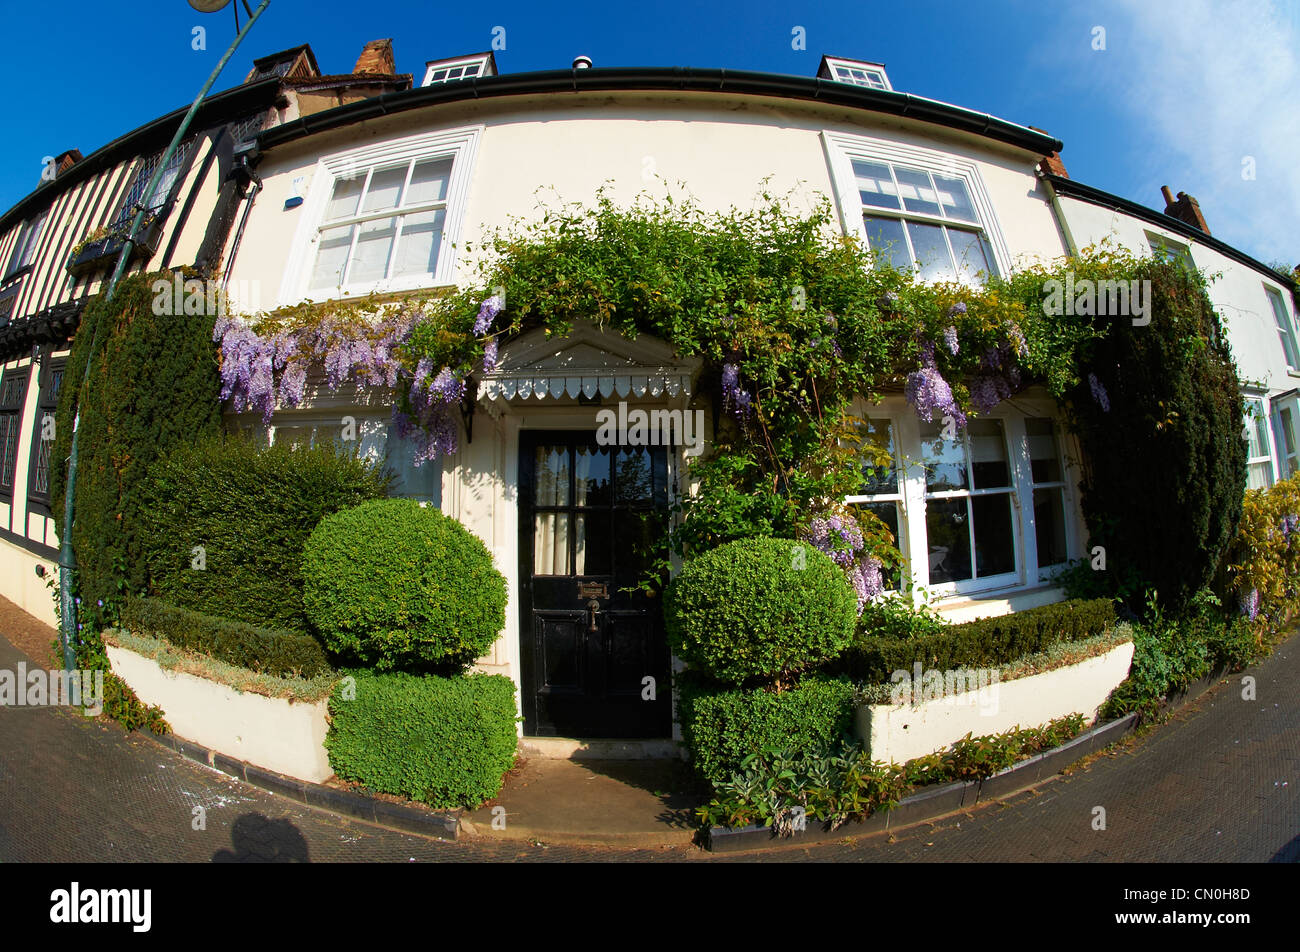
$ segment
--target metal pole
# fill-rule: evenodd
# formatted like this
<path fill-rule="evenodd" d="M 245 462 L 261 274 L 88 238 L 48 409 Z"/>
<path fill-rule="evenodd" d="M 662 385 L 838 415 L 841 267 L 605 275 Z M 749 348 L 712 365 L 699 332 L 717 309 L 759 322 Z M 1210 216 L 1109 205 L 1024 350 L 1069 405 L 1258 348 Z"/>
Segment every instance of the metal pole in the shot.
<path fill-rule="evenodd" d="M 111 300 L 131 258 L 137 233 L 168 164 L 187 132 L 204 99 L 251 28 L 269 6 L 270 0 L 263 0 L 231 44 L 192 103 L 160 160 L 146 188 L 142 203 L 133 220 L 116 263 L 115 270 L 103 294 L 105 300 Z M 64 666 L 71 671 L 76 665 L 72 639 L 77 629 L 77 610 L 72 593 L 76 561 L 71 539 L 75 505 L 75 490 L 78 460 L 78 434 L 80 414 L 80 409 L 74 421 L 66 485 L 63 529 L 60 535 L 60 621 Z M 83 391 L 80 399 L 84 400 L 89 392 L 91 363 L 99 341 L 97 326 L 88 353 L 82 379 Z"/>

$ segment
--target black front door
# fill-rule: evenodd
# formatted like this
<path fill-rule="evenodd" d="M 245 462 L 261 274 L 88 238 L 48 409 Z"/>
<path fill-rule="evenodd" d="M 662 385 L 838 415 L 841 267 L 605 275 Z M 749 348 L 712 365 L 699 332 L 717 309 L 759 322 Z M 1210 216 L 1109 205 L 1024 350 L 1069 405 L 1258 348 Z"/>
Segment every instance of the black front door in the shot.
<path fill-rule="evenodd" d="M 524 431 L 520 447 L 520 509 L 521 645 L 525 730 L 529 735 L 598 738 L 668 737 L 671 733 L 670 661 L 663 630 L 660 598 L 621 590 L 642 580 L 649 546 L 659 535 L 667 500 L 667 455 L 664 447 L 600 446 L 588 432 Z"/>

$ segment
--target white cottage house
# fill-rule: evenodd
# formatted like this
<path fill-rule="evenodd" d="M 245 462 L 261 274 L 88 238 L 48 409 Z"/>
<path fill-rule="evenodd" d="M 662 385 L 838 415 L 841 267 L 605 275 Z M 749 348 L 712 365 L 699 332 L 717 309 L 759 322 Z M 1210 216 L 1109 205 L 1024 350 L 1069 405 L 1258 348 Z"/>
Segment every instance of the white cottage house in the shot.
<path fill-rule="evenodd" d="M 750 207 L 764 188 L 806 211 L 823 195 L 834 202 L 842 228 L 928 278 L 972 281 L 1070 253 L 1108 236 L 1139 251 L 1188 255 L 1195 265 L 1226 274 L 1210 291 L 1226 321 L 1251 402 L 1251 485 L 1265 485 L 1296 470 L 1299 370 L 1293 288 L 1288 279 L 1210 236 L 1191 201 L 1157 212 L 1069 180 L 1058 156 L 1062 143 L 1039 130 L 893 89 L 882 64 L 826 57 L 815 78 L 719 70 L 590 67 L 588 60 L 554 71 L 498 75 L 490 53 L 430 62 L 421 86 L 376 94 L 308 114 L 293 87 L 247 157 L 257 185 L 243 193 L 220 261 L 237 303 L 263 307 L 452 286 L 470 274 L 481 237 L 515 217 L 541 216 L 541 204 L 592 203 L 599 189 L 621 204 L 680 181 L 705 210 Z M 338 439 L 351 417 L 364 449 L 398 463 L 401 490 L 460 520 L 489 546 L 510 587 L 505 629 L 478 668 L 509 676 L 519 688 L 523 736 L 668 737 L 673 727 L 667 690 L 650 706 L 640 701 L 644 674 L 670 674 L 657 603 L 618 592 L 629 572 L 626 541 L 637 514 L 683 492 L 684 449 L 597 447 L 594 437 L 600 407 L 686 412 L 706 408 L 696 389 L 700 366 L 645 335 L 631 341 L 587 323 L 564 341 L 528 334 L 504 347 L 496 370 L 479 380 L 475 413 L 463 419 L 459 451 L 418 469 L 390 425 L 390 392 L 311 393 L 302 407 L 230 421 L 271 441 Z M 1086 534 L 1079 509 L 1077 455 L 1048 394 L 1028 391 L 974 422 L 931 471 L 961 476 L 978 466 L 982 478 L 926 482 L 925 468 L 903 465 L 848 501 L 869 506 L 894 528 L 916 589 L 952 620 L 1012 611 L 1061 599 L 1053 574 L 1085 552 Z M 935 434 L 898 395 L 859 410 L 900 463 L 930 456 Z M 18 407 L 23 442 L 34 418 L 30 400 Z M 0 549 L 22 548 L 11 525 Z"/>

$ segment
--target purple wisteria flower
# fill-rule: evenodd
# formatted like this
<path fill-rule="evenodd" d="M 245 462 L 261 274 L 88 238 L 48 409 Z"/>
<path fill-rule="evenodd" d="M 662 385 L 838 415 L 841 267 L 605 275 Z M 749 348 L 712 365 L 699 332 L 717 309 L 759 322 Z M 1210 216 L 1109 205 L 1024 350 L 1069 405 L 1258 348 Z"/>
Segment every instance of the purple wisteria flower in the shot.
<path fill-rule="evenodd" d="M 959 352 L 959 343 L 957 330 L 955 326 L 950 326 L 945 329 L 943 336 L 945 344 L 952 355 L 957 355 Z"/>
<path fill-rule="evenodd" d="M 483 301 L 479 311 L 472 331 L 476 337 L 486 333 L 496 316 L 501 312 L 503 305 L 502 299 L 497 295 L 492 295 Z"/>
<path fill-rule="evenodd" d="M 935 369 L 937 365 L 936 360 L 936 348 L 934 343 L 930 341 L 924 341 L 920 344 L 919 351 L 919 357 L 922 368 Z"/>
<path fill-rule="evenodd" d="M 498 340 L 494 337 L 488 341 L 485 347 L 483 362 L 484 370 L 490 372 L 494 370 L 497 364 L 498 358 Z"/>
<path fill-rule="evenodd" d="M 905 398 L 915 409 L 919 417 L 926 422 L 932 422 L 936 410 L 941 416 L 951 416 L 962 429 L 966 424 L 966 417 L 957 404 L 949 385 L 934 367 L 925 367 L 908 375 L 905 387 Z"/>
<path fill-rule="evenodd" d="M 1109 412 L 1110 406 L 1107 392 L 1104 386 L 1094 373 L 1089 373 L 1088 380 L 1091 393 L 1094 399 L 1101 408 L 1103 412 Z"/>
<path fill-rule="evenodd" d="M 1241 608 L 1242 614 L 1252 621 L 1256 620 L 1259 611 L 1260 601 L 1260 595 L 1257 589 L 1253 589 L 1242 599 Z"/>
<path fill-rule="evenodd" d="M 1015 351 L 1019 357 L 1024 357 L 1028 355 L 1028 346 L 1027 341 L 1023 333 L 1017 324 L 1012 323 L 1009 329 L 1008 334 L 1010 340 L 1014 345 Z"/>
<path fill-rule="evenodd" d="M 1290 546 L 1294 537 L 1300 534 L 1300 515 L 1290 514 L 1283 517 L 1279 524 L 1284 543 Z"/>
<path fill-rule="evenodd" d="M 751 394 L 740 386 L 738 365 L 731 363 L 724 363 L 722 370 L 721 381 L 724 399 L 724 407 L 730 408 L 737 417 L 743 420 L 748 414 L 751 408 L 752 400 Z"/>
<path fill-rule="evenodd" d="M 828 556 L 843 569 L 857 596 L 859 615 L 869 600 L 880 594 L 884 587 L 880 560 L 865 551 L 864 537 L 855 520 L 837 515 L 812 518 L 808 532 L 808 542 Z"/>
<path fill-rule="evenodd" d="M 954 316 L 960 314 L 966 314 L 968 309 L 966 303 L 960 301 L 953 304 L 948 310 L 948 316 Z"/>
<path fill-rule="evenodd" d="M 457 378 L 448 367 L 443 367 L 430 385 L 428 391 L 430 402 L 435 396 L 444 404 L 450 404 L 458 402 L 464 396 L 466 388 L 465 382 Z"/>
<path fill-rule="evenodd" d="M 970 384 L 971 402 L 980 413 L 986 413 L 1011 396 L 1011 388 L 1005 378 L 996 374 L 982 374 L 975 377 Z"/>

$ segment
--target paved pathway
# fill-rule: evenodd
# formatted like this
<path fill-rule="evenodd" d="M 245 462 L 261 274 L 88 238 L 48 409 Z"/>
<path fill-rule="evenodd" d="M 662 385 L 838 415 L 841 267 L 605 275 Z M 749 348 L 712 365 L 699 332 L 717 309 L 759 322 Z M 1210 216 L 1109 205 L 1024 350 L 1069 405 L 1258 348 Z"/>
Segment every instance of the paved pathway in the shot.
<path fill-rule="evenodd" d="M 715 856 L 691 847 L 626 849 L 470 839 L 438 841 L 382 829 L 287 801 L 199 765 L 115 726 L 56 709 L 0 707 L 0 862 L 265 861 L 489 862 L 494 861 L 915 861 L 1300 861 L 1300 639 L 1294 638 L 1251 674 L 1257 678 L 1257 700 L 1241 700 L 1238 676 L 1185 709 L 1171 722 L 1132 746 L 1014 799 L 894 834 L 758 853 Z M 0 668 L 12 669 L 25 656 L 0 636 Z M 1096 806 L 1106 808 L 1106 830 L 1092 830 Z M 204 807 L 206 829 L 194 830 L 194 807 Z M 0 634 L 7 632 L 5 608 L 0 605 Z"/>

